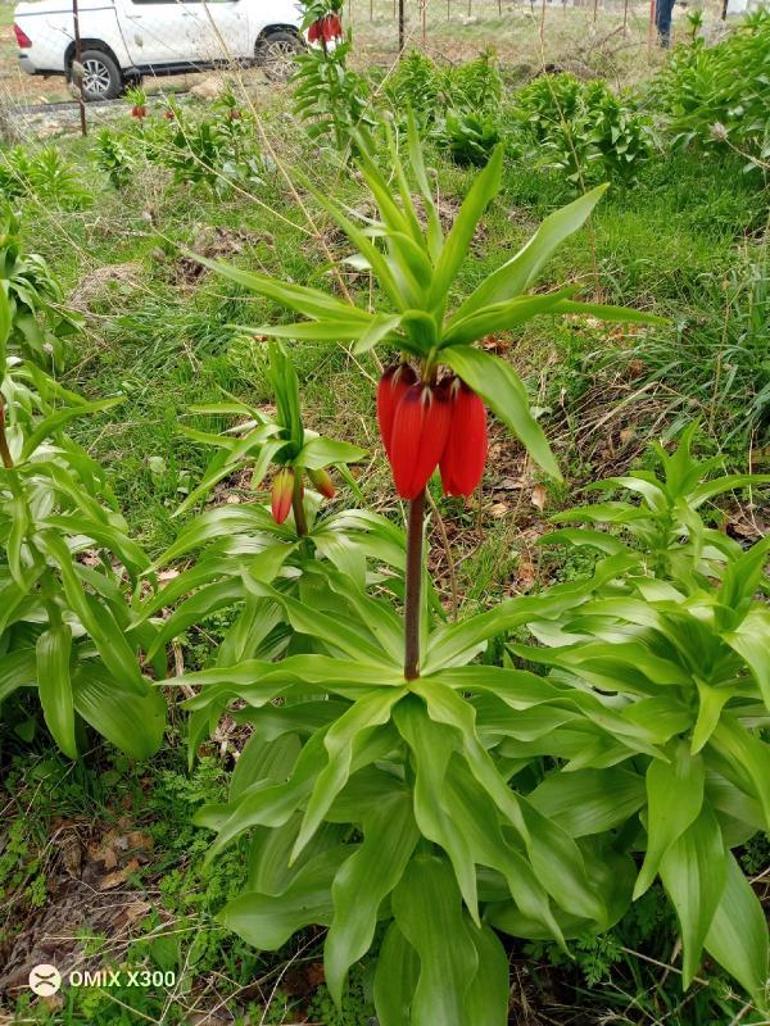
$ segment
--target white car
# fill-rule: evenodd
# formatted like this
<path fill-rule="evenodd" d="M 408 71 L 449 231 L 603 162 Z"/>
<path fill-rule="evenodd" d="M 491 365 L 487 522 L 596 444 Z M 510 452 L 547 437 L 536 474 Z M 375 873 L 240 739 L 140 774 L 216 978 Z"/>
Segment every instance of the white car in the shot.
<path fill-rule="evenodd" d="M 85 99 L 94 100 L 117 98 L 128 84 L 137 83 L 146 74 L 165 75 L 209 68 L 232 61 L 264 64 L 277 76 L 286 72 L 294 55 L 306 45 L 300 30 L 302 14 L 296 0 L 80 0 L 78 19 L 81 44 L 80 59 Z M 64 75 L 71 79 L 76 50 L 72 0 L 29 0 L 16 5 L 14 27 L 22 70 L 33 75 Z"/>

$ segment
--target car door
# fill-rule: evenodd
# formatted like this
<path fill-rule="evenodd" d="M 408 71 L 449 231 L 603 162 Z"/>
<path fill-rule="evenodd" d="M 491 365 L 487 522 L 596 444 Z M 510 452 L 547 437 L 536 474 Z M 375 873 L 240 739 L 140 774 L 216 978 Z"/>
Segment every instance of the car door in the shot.
<path fill-rule="evenodd" d="M 190 26 L 194 18 L 194 8 L 201 7 L 200 3 L 181 2 L 181 0 L 120 0 L 119 18 L 126 46 L 134 64 L 141 67 L 149 67 L 192 62 L 195 58 L 193 35 Z"/>
<path fill-rule="evenodd" d="M 187 29 L 191 34 L 191 44 L 198 61 L 209 63 L 253 56 L 249 23 L 249 4 L 244 0 L 203 0 L 188 5 L 195 16 L 187 21 Z"/>

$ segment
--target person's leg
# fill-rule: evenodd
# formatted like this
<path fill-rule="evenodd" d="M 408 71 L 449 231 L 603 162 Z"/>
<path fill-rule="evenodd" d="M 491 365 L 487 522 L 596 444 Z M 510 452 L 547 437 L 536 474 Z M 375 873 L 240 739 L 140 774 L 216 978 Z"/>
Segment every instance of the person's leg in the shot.
<path fill-rule="evenodd" d="M 670 47 L 671 28 L 672 14 L 675 0 L 656 0 L 656 13 L 655 20 L 661 46 L 665 48 Z"/>

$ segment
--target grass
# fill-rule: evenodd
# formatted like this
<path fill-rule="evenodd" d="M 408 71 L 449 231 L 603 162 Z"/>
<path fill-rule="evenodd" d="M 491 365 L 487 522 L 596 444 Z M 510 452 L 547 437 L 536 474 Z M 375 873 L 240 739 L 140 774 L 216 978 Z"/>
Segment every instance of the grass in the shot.
<path fill-rule="evenodd" d="M 641 460 L 650 437 L 673 434 L 686 417 L 702 420 L 701 448 L 722 454 L 732 470 L 767 457 L 767 193 L 730 157 L 689 152 L 651 160 L 632 189 L 612 189 L 585 230 L 568 240 L 538 286 L 578 282 L 585 294 L 650 310 L 668 319 L 662 327 L 621 329 L 584 319 L 532 321 L 523 332 L 489 341 L 516 364 L 526 381 L 568 479 L 563 487 L 542 480 L 514 442 L 495 429 L 482 496 L 467 503 L 433 494 L 454 550 L 459 590 L 469 608 L 585 572 L 585 553 L 570 557 L 539 547 L 551 513 L 578 499 L 582 485 Z M 209 453 L 179 433 L 182 423 L 217 431 L 224 423 L 190 414 L 190 405 L 228 394 L 268 405 L 263 348 L 235 325 L 256 326 L 287 314 L 200 268 L 184 254 L 190 249 L 319 287 L 337 289 L 329 262 L 349 256 L 347 245 L 314 202 L 305 181 L 359 209 L 368 209 L 359 180 L 286 118 L 286 95 L 245 90 L 243 104 L 254 103 L 275 152 L 260 184 L 222 199 L 203 187 L 171 183 L 167 173 L 140 159 L 126 190 L 117 194 L 93 165 L 93 140 L 66 140 L 61 150 L 96 188 L 93 205 L 69 212 L 33 199 L 24 202 L 23 233 L 28 248 L 44 254 L 72 302 L 88 316 L 64 382 L 92 398 L 122 394 L 123 405 L 73 429 L 92 454 L 108 467 L 129 524 L 155 556 L 178 530 L 172 513 L 203 472 Z M 256 953 L 219 929 L 212 917 L 243 876 L 245 853 L 238 848 L 208 871 L 200 867 L 208 836 L 189 823 L 198 804 L 223 800 L 226 776 L 244 737 L 226 722 L 191 777 L 186 772 L 179 720 L 171 696 L 173 724 L 165 754 L 142 773 L 102 748 L 90 754 L 87 768 L 67 766 L 38 737 L 32 762 L 14 736 L 6 749 L 3 804 L 12 823 L 0 860 L 0 886 L 11 898 L 0 927 L 0 952 L 7 952 L 41 906 L 52 911 L 66 882 L 63 855 L 51 839 L 75 831 L 84 841 L 93 890 L 108 871 L 96 856 L 106 838 L 138 833 L 136 861 L 119 890 L 124 905 L 149 906 L 127 922 L 107 922 L 79 938 L 88 963 L 175 970 L 181 982 L 172 992 L 70 991 L 67 1006 L 19 1001 L 17 1021 L 120 1024 L 138 1017 L 181 1026 L 207 1010 L 225 1011 L 233 1023 L 292 1022 L 302 1011 L 323 1026 L 364 1026 L 371 1014 L 366 966 L 346 1012 L 336 1013 L 319 983 L 317 938 L 310 936 L 274 956 Z M 601 1014 L 631 1024 L 664 1020 L 671 1026 L 730 1023 L 742 1005 L 721 976 L 683 998 L 670 972 L 672 927 L 658 892 L 622 928 L 598 940 L 579 942 L 575 965 L 566 966 L 552 946 L 515 947 L 511 955 L 521 982 L 513 1011 L 526 1026 L 557 1020 L 568 1004 L 576 1022 L 594 1023 Z M 399 518 L 374 427 L 373 398 L 378 369 L 370 354 L 354 359 L 340 348 L 293 345 L 308 423 L 322 433 L 356 442 L 374 454 L 357 481 L 369 506 Z M 506 165 L 503 192 L 487 212 L 469 264 L 455 286 L 459 294 L 519 247 L 542 218 L 571 197 L 563 180 L 511 156 Z M 472 177 L 433 147 L 429 152 L 446 217 L 456 210 Z M 179 653 L 187 668 L 204 663 L 223 626 L 213 621 L 190 633 Z M 448 565 L 438 531 L 433 531 L 431 560 L 444 598 L 449 594 Z M 547 10 L 548 19 L 584 25 L 591 11 Z M 344 269 L 346 287 L 366 302 L 367 279 Z M 314 220 L 308 225 L 281 171 L 285 169 Z M 388 4 L 375 8 L 375 28 L 389 34 Z M 751 852 L 753 872 L 762 872 L 768 854 L 759 843 Z M 530 33 L 526 51 L 533 61 L 532 14 L 515 12 Z M 218 501 L 244 493 L 238 481 L 219 492 Z M 123 112 L 120 130 L 142 132 Z M 480 29 L 472 23 L 462 46 Z M 119 853 L 118 871 L 131 863 Z"/>

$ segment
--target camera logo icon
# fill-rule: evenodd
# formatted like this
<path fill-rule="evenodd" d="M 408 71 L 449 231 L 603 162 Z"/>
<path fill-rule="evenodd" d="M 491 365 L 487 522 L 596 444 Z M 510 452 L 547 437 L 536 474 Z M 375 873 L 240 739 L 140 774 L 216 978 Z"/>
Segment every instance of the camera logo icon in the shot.
<path fill-rule="evenodd" d="M 34 993 L 39 996 L 50 996 L 56 994 L 60 988 L 62 980 L 59 970 L 54 966 L 50 964 L 39 964 L 32 969 L 29 975 L 29 986 Z"/>

